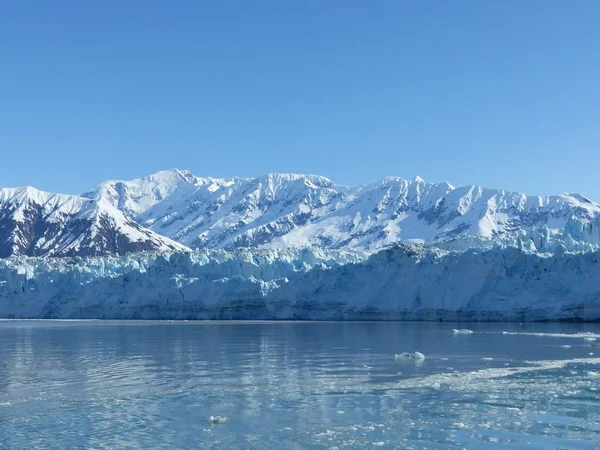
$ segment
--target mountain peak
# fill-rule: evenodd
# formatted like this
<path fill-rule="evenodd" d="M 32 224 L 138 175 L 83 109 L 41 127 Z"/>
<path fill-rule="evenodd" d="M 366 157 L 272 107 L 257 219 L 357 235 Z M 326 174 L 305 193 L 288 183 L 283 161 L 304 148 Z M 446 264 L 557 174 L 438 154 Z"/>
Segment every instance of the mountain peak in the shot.
<path fill-rule="evenodd" d="M 140 180 L 145 180 L 152 181 L 155 183 L 164 183 L 168 184 L 177 183 L 181 181 L 188 183 L 197 183 L 198 178 L 189 171 L 175 168 L 169 169 L 157 172 L 144 177 L 133 180 L 131 181 L 134 182 Z"/>
<path fill-rule="evenodd" d="M 58 194 L 41 191 L 29 186 L 18 188 L 0 189 L 0 258 L 15 255 L 42 256 L 56 256 L 122 254 L 145 250 L 165 251 L 170 250 L 184 250 L 185 247 L 126 218 L 121 210 L 109 199 L 101 197 L 97 199 L 74 195 Z"/>
<path fill-rule="evenodd" d="M 331 180 L 323 176 L 310 174 L 288 173 L 282 173 L 272 172 L 257 178 L 259 179 L 274 180 L 283 181 L 296 181 L 301 179 L 308 180 L 316 184 L 332 185 L 333 183 Z"/>
<path fill-rule="evenodd" d="M 0 188 L 0 203 L 5 202 L 21 203 L 32 202 L 40 205 L 52 200 L 59 203 L 76 201 L 77 202 L 85 201 L 81 197 L 72 195 L 54 193 L 43 191 L 31 186 L 21 186 L 23 187 L 11 188 Z"/>
<path fill-rule="evenodd" d="M 83 228 L 93 222 L 106 241 L 98 242 L 92 232 L 83 252 L 121 252 L 137 249 L 176 248 L 171 238 L 180 244 L 196 248 L 283 247 L 317 247 L 374 250 L 402 242 L 415 241 L 445 243 L 462 239 L 514 242 L 530 238 L 533 247 L 541 249 L 549 241 L 536 238 L 547 227 L 558 240 L 571 235 L 568 245 L 600 245 L 600 235 L 595 224 L 600 222 L 600 205 L 576 193 L 542 197 L 474 186 L 453 187 L 447 183 L 430 183 L 417 176 L 411 181 L 397 177 L 387 177 L 376 183 L 358 187 L 339 186 L 323 176 L 292 173 L 272 173 L 253 178 L 198 178 L 189 171 L 173 168 L 129 181 L 106 181 L 82 196 L 67 196 L 42 192 L 32 187 L 0 189 L 0 219 L 21 224 L 23 230 L 43 230 L 38 223 L 51 223 L 58 243 L 70 224 L 79 223 L 77 232 L 84 240 L 91 233 Z M 57 249 L 48 244 L 38 250 L 54 254 L 77 251 L 73 247 Z M 114 230 L 122 230 L 119 243 L 109 242 Z M 143 246 L 133 245 L 137 241 L 146 242 Z"/>

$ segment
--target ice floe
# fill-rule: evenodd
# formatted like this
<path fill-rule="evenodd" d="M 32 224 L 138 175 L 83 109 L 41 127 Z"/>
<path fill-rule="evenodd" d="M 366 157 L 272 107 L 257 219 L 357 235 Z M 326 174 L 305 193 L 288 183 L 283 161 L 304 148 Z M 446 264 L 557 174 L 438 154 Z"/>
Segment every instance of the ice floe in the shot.
<path fill-rule="evenodd" d="M 472 334 L 475 332 L 469 329 L 454 329 L 452 330 L 454 334 Z"/>
<path fill-rule="evenodd" d="M 600 334 L 594 333 L 540 333 L 522 332 L 518 332 L 502 331 L 502 334 L 507 335 L 518 335 L 533 336 L 542 337 L 565 338 L 583 338 L 586 340 L 591 341 L 596 340 L 600 338 Z"/>
<path fill-rule="evenodd" d="M 223 416 L 211 416 L 208 418 L 208 422 L 212 424 L 221 424 L 225 423 L 229 420 L 227 417 Z"/>
<path fill-rule="evenodd" d="M 404 352 L 400 354 L 395 354 L 395 359 L 398 360 L 417 360 L 417 361 L 425 359 L 425 355 L 420 352 L 416 351 L 414 352 Z"/>

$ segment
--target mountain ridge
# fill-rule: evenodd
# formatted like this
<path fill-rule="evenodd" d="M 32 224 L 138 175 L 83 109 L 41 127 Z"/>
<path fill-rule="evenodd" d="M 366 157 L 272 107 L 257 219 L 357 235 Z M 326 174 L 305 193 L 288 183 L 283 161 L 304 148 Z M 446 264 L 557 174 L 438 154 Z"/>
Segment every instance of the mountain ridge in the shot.
<path fill-rule="evenodd" d="M 253 178 L 199 178 L 186 171 L 187 179 L 166 195 L 150 204 L 136 206 L 128 210 L 136 212 L 131 217 L 145 226 L 193 248 L 206 246 L 220 248 L 303 245 L 312 245 L 337 248 L 348 246 L 373 250 L 392 243 L 415 239 L 427 242 L 439 242 L 458 237 L 516 237 L 512 230 L 522 229 L 526 235 L 547 225 L 555 232 L 562 230 L 572 218 L 591 222 L 600 212 L 600 206 L 579 194 L 565 194 L 549 196 L 529 196 L 516 192 L 472 186 L 455 187 L 446 182 L 430 183 L 418 177 L 411 181 L 398 177 L 386 177 L 374 183 L 354 187 L 337 185 L 327 178 L 314 175 L 288 174 L 270 174 Z M 113 193 L 118 191 L 114 182 L 106 182 L 91 191 L 97 196 L 112 189 Z M 146 178 L 124 182 L 129 189 L 147 190 Z M 135 198 L 125 195 L 125 199 L 117 195 L 106 199 L 116 204 L 135 203 Z M 163 171 L 155 175 L 166 176 L 171 171 Z"/>
<path fill-rule="evenodd" d="M 187 250 L 183 246 L 144 228 L 108 203 L 97 201 L 74 195 L 49 193 L 27 186 L 19 188 L 8 188 L 0 189 L 0 257 L 23 255 L 30 256 L 95 256 L 107 254 L 122 254 L 146 250 Z"/>
<path fill-rule="evenodd" d="M 243 247 L 258 248 L 313 247 L 375 251 L 397 243 L 427 243 L 458 248 L 494 243 L 500 243 L 534 251 L 553 251 L 560 247 L 576 251 L 599 247 L 600 243 L 600 205 L 579 194 L 573 193 L 545 196 L 532 196 L 516 192 L 470 185 L 457 188 L 446 182 L 429 183 L 417 176 L 412 181 L 397 177 L 385 177 L 376 182 L 359 186 L 338 185 L 326 177 L 314 175 L 272 173 L 252 178 L 232 177 L 228 178 L 198 177 L 187 170 L 169 169 L 132 180 L 108 180 L 80 195 L 53 194 L 30 187 L 0 189 L 0 257 L 15 255 L 56 256 L 123 254 L 140 251 L 186 250 L 190 248 L 220 248 L 228 250 Z"/>

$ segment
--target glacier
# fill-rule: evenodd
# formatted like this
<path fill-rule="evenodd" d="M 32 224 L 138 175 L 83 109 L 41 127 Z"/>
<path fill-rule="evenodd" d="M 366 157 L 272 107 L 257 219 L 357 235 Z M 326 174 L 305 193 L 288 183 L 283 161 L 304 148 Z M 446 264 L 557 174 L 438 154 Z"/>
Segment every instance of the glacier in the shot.
<path fill-rule="evenodd" d="M 149 252 L 123 256 L 55 258 L 15 257 L 0 260 L 0 316 L 6 318 L 181 319 L 356 320 L 473 320 L 477 321 L 600 320 L 600 251 L 541 253 L 500 245 L 488 248 L 472 248 L 463 251 L 449 250 L 427 245 L 412 244 L 394 246 L 375 252 L 311 248 L 212 250 L 205 249 L 188 252 Z"/>
<path fill-rule="evenodd" d="M 109 180 L 81 195 L 53 194 L 30 187 L 0 189 L 0 318 L 224 319 L 401 320 L 600 320 L 600 205 L 577 193 L 537 196 L 475 186 L 455 187 L 446 182 L 430 183 L 418 177 L 411 181 L 391 176 L 371 184 L 354 187 L 337 185 L 321 175 L 273 174 L 252 178 L 200 178 L 185 170 L 172 169 L 129 181 Z"/>

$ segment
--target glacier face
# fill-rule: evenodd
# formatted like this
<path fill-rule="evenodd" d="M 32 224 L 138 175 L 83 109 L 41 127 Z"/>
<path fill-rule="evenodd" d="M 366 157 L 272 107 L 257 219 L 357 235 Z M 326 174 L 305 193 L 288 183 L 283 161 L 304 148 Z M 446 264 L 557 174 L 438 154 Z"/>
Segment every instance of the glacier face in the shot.
<path fill-rule="evenodd" d="M 412 320 L 600 320 L 600 251 L 572 254 L 542 255 L 508 247 L 500 247 L 453 252 L 420 245 L 402 245 L 372 254 L 360 251 L 311 249 L 225 250 L 143 254 L 120 257 L 72 258 L 13 258 L 0 260 L 0 316 L 11 318 L 231 319 Z"/>
<path fill-rule="evenodd" d="M 600 206 L 579 194 L 566 194 L 542 197 L 472 186 L 456 188 L 447 183 L 428 183 L 417 177 L 414 181 L 390 177 L 370 185 L 355 187 L 340 186 L 323 177 L 311 175 L 273 174 L 256 178 L 199 178 L 189 172 L 174 169 L 131 181 L 111 181 L 103 183 L 83 196 L 108 202 L 145 227 L 192 248 L 222 248 L 230 250 L 242 247 L 262 248 L 273 247 L 277 248 L 315 246 L 326 248 L 348 248 L 376 250 L 401 242 L 441 243 L 456 240 L 466 244 L 468 238 L 481 242 L 490 241 L 548 252 L 559 243 L 574 251 L 596 248 L 600 243 Z"/>

